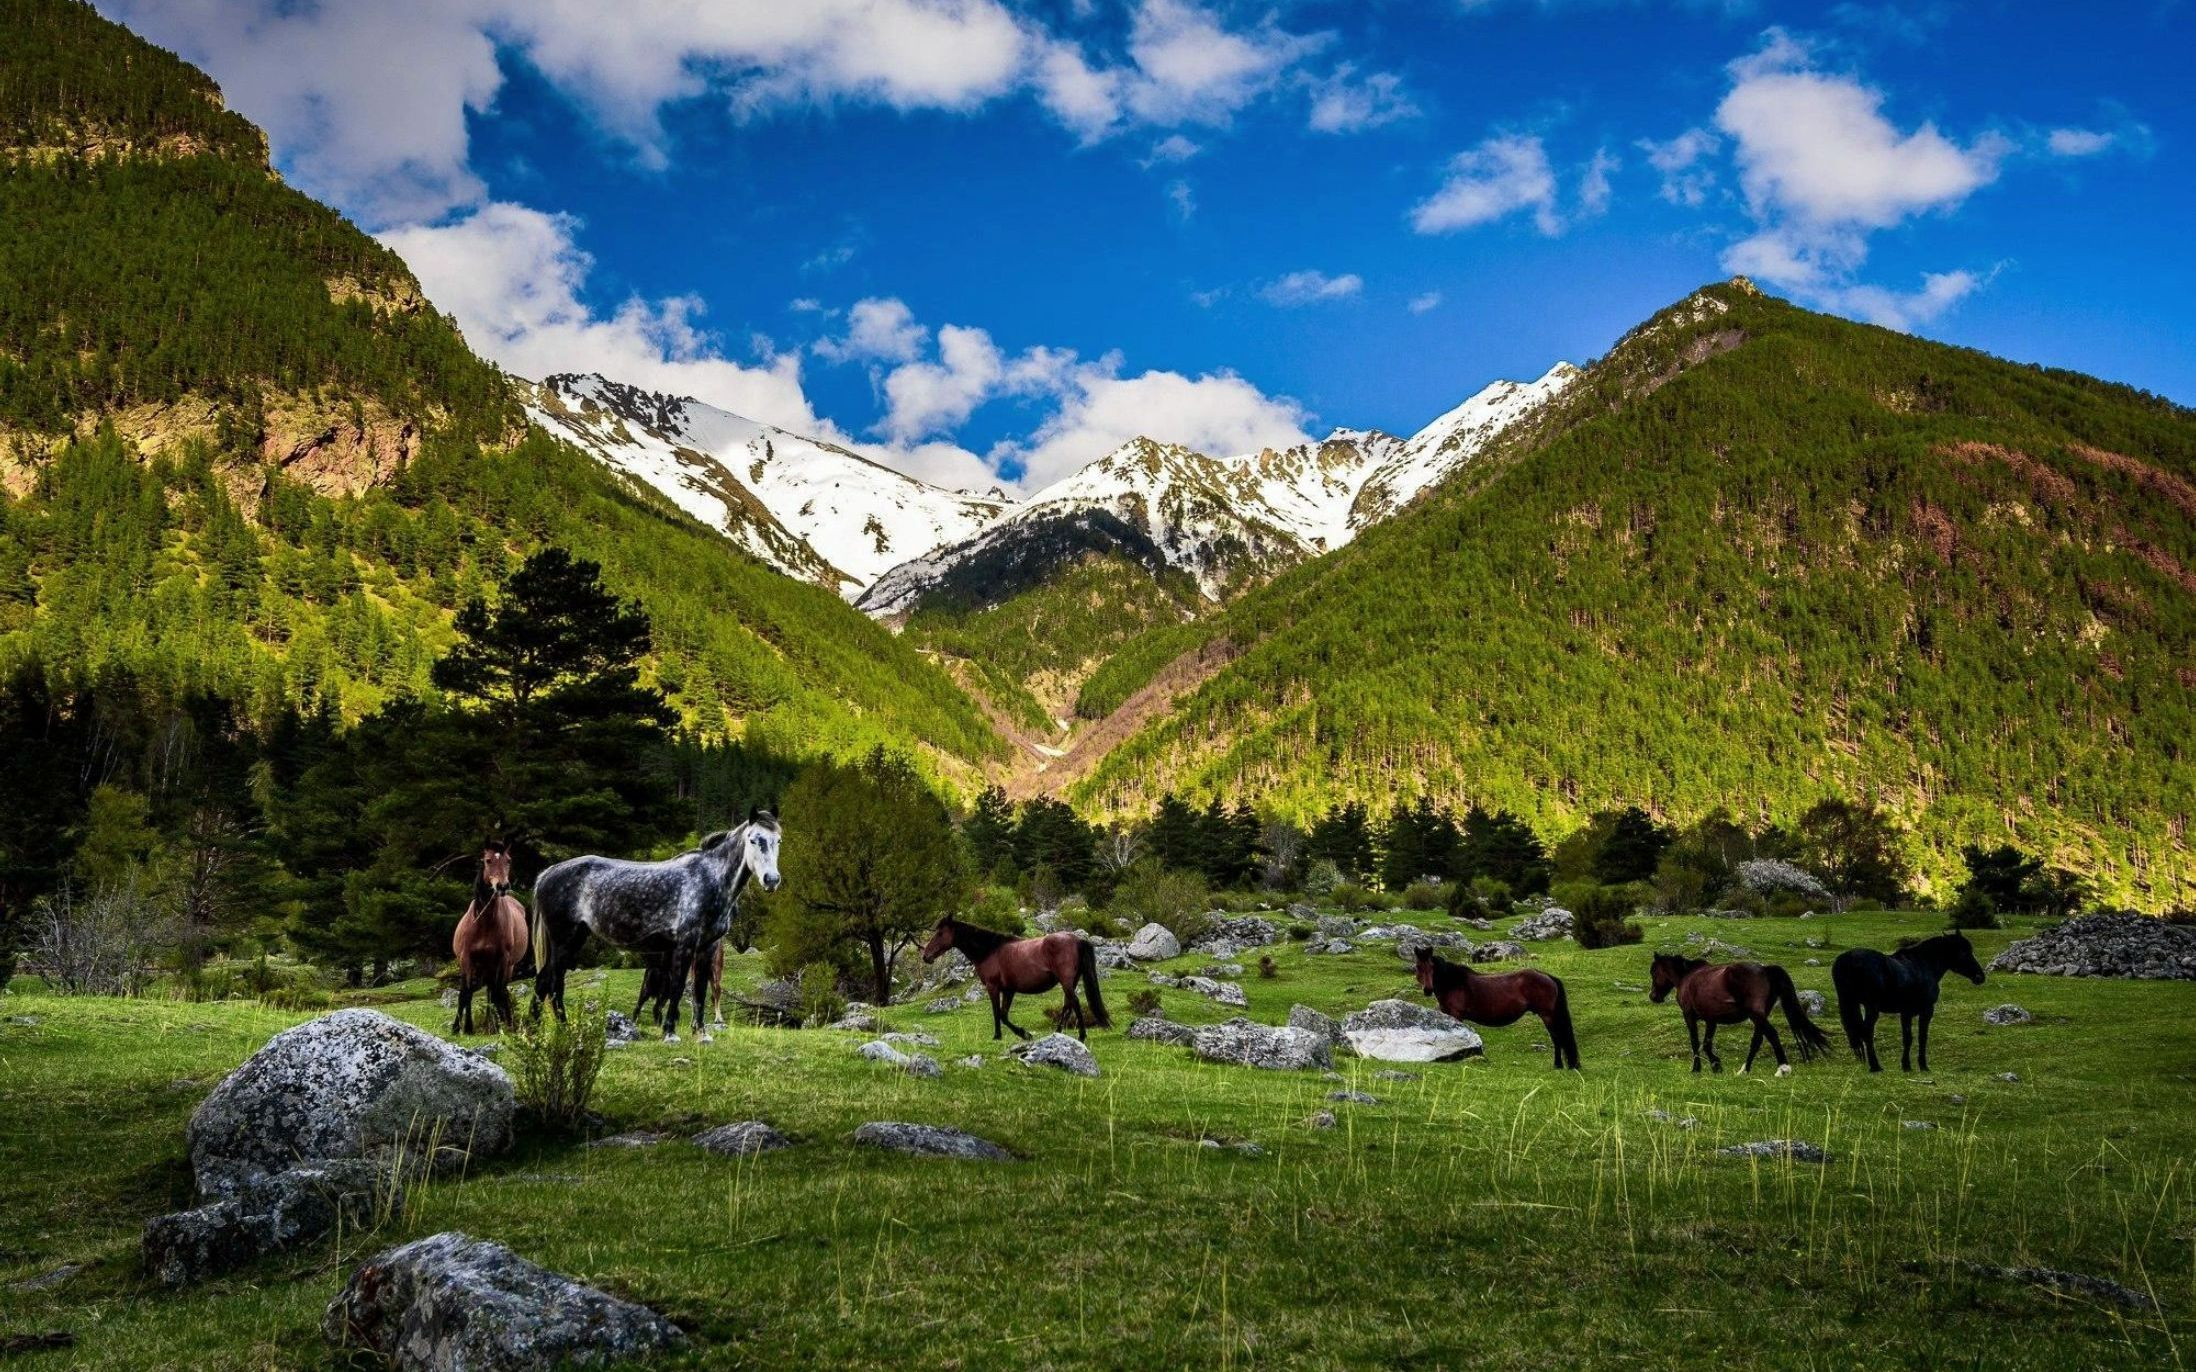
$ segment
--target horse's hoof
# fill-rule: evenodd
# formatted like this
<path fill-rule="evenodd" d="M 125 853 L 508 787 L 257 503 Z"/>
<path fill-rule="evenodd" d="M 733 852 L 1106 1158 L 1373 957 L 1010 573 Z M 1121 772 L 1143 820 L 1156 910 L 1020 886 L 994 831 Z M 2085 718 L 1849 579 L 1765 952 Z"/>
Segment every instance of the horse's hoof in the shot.
<path fill-rule="evenodd" d="M 708 1044 L 713 1042 L 712 1035 L 705 1031 L 699 1031 L 696 1035 L 696 1042 L 700 1044 Z"/>
<path fill-rule="evenodd" d="M 1788 1063 L 1778 1065 L 1775 1075 L 1780 1078 L 1789 1077 L 1792 1073 L 1792 1066 Z"/>
<path fill-rule="evenodd" d="M 721 1030 L 728 1027 L 727 1021 L 720 1016 L 712 1021 L 711 1028 L 714 1030 Z"/>
<path fill-rule="evenodd" d="M 676 1033 L 666 1033 L 662 1041 L 667 1044 L 676 1044 L 681 1041 L 679 1037 Z"/>

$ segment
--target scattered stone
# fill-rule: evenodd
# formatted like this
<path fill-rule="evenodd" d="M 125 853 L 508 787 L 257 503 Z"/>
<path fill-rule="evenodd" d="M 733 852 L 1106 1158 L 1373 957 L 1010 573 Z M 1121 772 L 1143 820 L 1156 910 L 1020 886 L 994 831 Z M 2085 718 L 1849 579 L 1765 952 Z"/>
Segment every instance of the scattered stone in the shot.
<path fill-rule="evenodd" d="M 51 1289 L 65 1283 L 83 1269 L 83 1264 L 71 1262 L 63 1264 L 43 1274 L 10 1282 L 9 1289 L 17 1291 L 32 1292 Z"/>
<path fill-rule="evenodd" d="M 1492 920 L 1480 917 L 1457 917 L 1457 922 L 1478 931 L 1491 932 L 1495 927 Z"/>
<path fill-rule="evenodd" d="M 1371 1094 L 1353 1090 L 1336 1090 L 1328 1093 L 1326 1099 L 1333 1102 L 1367 1105 L 1379 1105 L 1379 1099 Z"/>
<path fill-rule="evenodd" d="M 2034 936 L 2013 942 L 1989 964 L 1989 970 L 2065 976 L 2196 980 L 2196 926 L 2170 924 L 2158 918 L 2127 914 L 2100 913 L 2077 917 Z"/>
<path fill-rule="evenodd" d="M 1274 1070 L 1298 1070 L 1331 1067 L 1331 1047 L 1327 1040 L 1310 1031 L 1295 1027 L 1262 1025 L 1239 1017 L 1223 1024 L 1196 1028 L 1189 1044 L 1197 1058 L 1212 1062 Z"/>
<path fill-rule="evenodd" d="M 1244 974 L 1245 968 L 1241 963 L 1231 962 L 1216 962 L 1199 969 L 1198 975 L 1208 978 L 1239 978 Z"/>
<path fill-rule="evenodd" d="M 925 1013 L 934 1015 L 951 1013 L 960 1008 L 964 1002 L 960 996 L 949 996 L 932 1000 L 924 1006 Z"/>
<path fill-rule="evenodd" d="M 1059 1033 L 1055 1033 L 1017 1046 L 1009 1051 L 1025 1065 L 1050 1067 L 1079 1076 L 1093 1078 L 1102 1075 L 1099 1066 L 1086 1044 L 1074 1037 Z"/>
<path fill-rule="evenodd" d="M 901 1045 L 911 1044 L 917 1046 L 934 1047 L 939 1045 L 940 1040 L 933 1035 L 922 1032 L 891 1032 L 881 1036 L 883 1041 Z"/>
<path fill-rule="evenodd" d="M 2060 1295 L 2106 1302 L 2131 1309 L 2147 1310 L 2153 1307 L 2152 1298 L 2120 1283 L 2090 1275 L 2040 1267 L 2002 1267 L 1970 1263 L 1968 1269 L 1977 1275 L 2036 1286 Z"/>
<path fill-rule="evenodd" d="M 1298 1004 L 1291 1007 L 1287 1020 L 1289 1026 L 1309 1031 L 1322 1037 L 1330 1044 L 1337 1042 L 1341 1034 L 1341 1025 L 1330 1016 L 1304 1005 Z"/>
<path fill-rule="evenodd" d="M 982 1068 L 985 1064 L 984 1058 L 979 1052 L 957 1060 L 957 1065 L 966 1068 Z"/>
<path fill-rule="evenodd" d="M 1355 946 L 1347 940 L 1337 938 L 1321 941 L 1314 941 L 1307 944 L 1305 950 L 1308 955 L 1337 955 L 1355 952 Z"/>
<path fill-rule="evenodd" d="M 1291 919 L 1300 922 L 1307 922 L 1320 918 L 1314 906 L 1303 902 L 1295 902 L 1288 906 L 1286 912 Z"/>
<path fill-rule="evenodd" d="M 1346 939 L 1354 936 L 1360 928 L 1360 921 L 1344 915 L 1327 915 L 1318 917 L 1316 927 L 1318 936 L 1323 939 Z"/>
<path fill-rule="evenodd" d="M 35 1028 L 42 1024 L 42 1019 L 39 1015 L 27 1014 L 10 1015 L 7 1022 L 14 1026 L 29 1028 Z"/>
<path fill-rule="evenodd" d="M 1570 937 L 1576 920 L 1571 912 L 1559 906 L 1551 905 L 1521 921 L 1511 929 L 1512 939 L 1519 941 L 1545 941 Z"/>
<path fill-rule="evenodd" d="M 1228 958 L 1249 950 L 1272 945 L 1280 939 L 1280 930 L 1272 921 L 1255 915 L 1231 916 L 1222 911 L 1211 911 L 1206 917 L 1204 930 L 1189 944 L 1191 949 L 1215 958 Z"/>
<path fill-rule="evenodd" d="M 1497 940 L 1476 946 L 1472 951 L 1471 961 L 1476 964 L 1499 961 L 1522 960 L 1528 956 L 1527 950 L 1518 942 L 1507 940 Z"/>
<path fill-rule="evenodd" d="M 1645 1117 L 1652 1121 L 1670 1124 L 1682 1130 L 1690 1130 L 1696 1128 L 1699 1122 L 1696 1117 L 1689 1116 L 1679 1117 L 1666 1110 L 1657 1108 L 1644 1111 Z"/>
<path fill-rule="evenodd" d="M 663 1133 L 643 1130 L 618 1133 L 589 1141 L 585 1146 L 590 1149 L 610 1148 L 627 1149 L 653 1147 L 664 1141 L 668 1136 Z"/>
<path fill-rule="evenodd" d="M 1381 1069 L 1372 1074 L 1375 1080 L 1398 1082 L 1409 1082 L 1421 1080 L 1421 1075 L 1418 1073 L 1394 1069 Z"/>
<path fill-rule="evenodd" d="M 762 1026 L 799 1027 L 803 1021 L 805 1007 L 799 986 L 790 980 L 780 979 L 762 983 L 750 995 L 737 997 L 735 1002 L 745 1009 L 754 1022 Z"/>
<path fill-rule="evenodd" d="M 965 991 L 961 997 L 963 1004 L 971 1005 L 985 1003 L 988 999 L 988 992 L 980 985 L 972 985 Z"/>
<path fill-rule="evenodd" d="M 1413 932 L 1398 936 L 1395 946 L 1396 954 L 1405 961 L 1415 963 L 1420 949 L 1429 948 L 1438 953 L 1460 954 L 1468 962 L 1474 951 L 1474 945 L 1460 934 L 1445 931 L 1435 932 Z"/>
<path fill-rule="evenodd" d="M 857 1032 L 877 1032 L 880 1023 L 873 1010 L 866 1006 L 850 1005 L 841 1018 L 825 1027 L 830 1029 Z"/>
<path fill-rule="evenodd" d="M 947 1157 L 986 1161 L 1012 1161 L 1014 1155 L 995 1143 L 955 1129 L 916 1123 L 892 1122 L 871 1122 L 858 1126 L 851 1136 L 855 1144 L 920 1156 Z"/>
<path fill-rule="evenodd" d="M 942 1074 L 942 1070 L 934 1059 L 926 1055 L 906 1053 L 892 1044 L 879 1039 L 860 1045 L 858 1051 L 863 1058 L 896 1067 L 914 1076 L 934 1079 Z"/>
<path fill-rule="evenodd" d="M 1915 1131 L 1927 1131 L 1934 1130 L 1938 1127 L 1934 1122 L 1921 1120 L 1902 1120 L 1901 1127 L 1906 1130 Z"/>
<path fill-rule="evenodd" d="M 635 1042 L 639 1036 L 639 1027 L 630 1017 L 619 1011 L 611 1010 L 605 1016 L 605 1046 L 622 1046 Z"/>
<path fill-rule="evenodd" d="M 374 1164 L 353 1157 L 246 1178 L 219 1200 L 198 1208 L 156 1217 L 145 1224 L 140 1243 L 147 1271 L 165 1286 L 182 1286 L 233 1271 L 265 1255 L 307 1245 L 338 1229 L 370 1228 L 376 1219 L 377 1201 L 385 1199 L 400 1213 L 403 1201 L 388 1174 Z"/>
<path fill-rule="evenodd" d="M 1986 1023 L 1995 1026 L 2007 1026 L 2030 1023 L 2034 1017 L 2032 1013 L 2017 1004 L 2007 1003 L 1985 1011 L 1982 1017 Z"/>
<path fill-rule="evenodd" d="M 1820 966 L 1821 962 L 1819 958 L 1811 957 L 1804 959 L 1803 965 L 1810 966 Z"/>
<path fill-rule="evenodd" d="M 1382 1061 L 1424 1063 L 1456 1061 L 1483 1053 L 1483 1043 L 1477 1033 L 1438 1011 L 1401 1000 L 1386 999 L 1346 1016 L 1342 1022 L 1343 1039 L 1359 1056 Z"/>
<path fill-rule="evenodd" d="M 1176 936 L 1164 926 L 1155 922 L 1147 924 L 1138 930 L 1126 947 L 1126 953 L 1130 958 L 1140 961 L 1163 961 L 1179 956 L 1183 950 Z"/>
<path fill-rule="evenodd" d="M 1757 1158 L 1786 1158 L 1796 1161 L 1820 1164 L 1830 1161 L 1830 1155 L 1814 1144 L 1797 1139 L 1777 1139 L 1748 1142 L 1716 1149 L 1718 1156 Z"/>
<path fill-rule="evenodd" d="M 669 1060 L 667 1066 L 676 1069 L 692 1069 L 695 1065 L 695 1060 L 687 1056 L 678 1056 Z"/>
<path fill-rule="evenodd" d="M 324 1314 L 323 1331 L 334 1344 L 377 1352 L 402 1372 L 518 1372 L 564 1365 L 623 1364 L 684 1342 L 682 1331 L 654 1312 L 520 1259 L 505 1246 L 449 1231 L 381 1252 L 357 1269 Z"/>
<path fill-rule="evenodd" d="M 206 1197 L 224 1196 L 253 1178 L 315 1163 L 342 1159 L 400 1157 L 408 1169 L 440 1170 L 505 1149 L 511 1141 L 515 1098 L 510 1078 L 500 1066 L 379 1011 L 355 1008 L 336 1011 L 279 1033 L 211 1092 L 195 1111 L 188 1127 L 189 1149 L 199 1192 Z"/>
<path fill-rule="evenodd" d="M 2009 1084 L 2018 1084 L 2022 1079 L 2018 1073 L 2009 1071 L 1997 1075 L 1996 1080 Z"/>
<path fill-rule="evenodd" d="M 1195 1030 L 1190 1026 L 1173 1022 L 1159 1016 L 1142 1016 L 1133 1021 L 1125 1035 L 1130 1039 L 1161 1042 L 1173 1045 L 1188 1045 L 1194 1037 Z"/>
<path fill-rule="evenodd" d="M 1101 970 L 1134 970 L 1135 962 L 1126 945 L 1116 940 L 1096 939 L 1093 943 L 1096 960 Z"/>
<path fill-rule="evenodd" d="M 1179 984 L 1182 989 L 1189 990 L 1205 996 L 1223 1005 L 1242 1007 L 1247 1005 L 1247 999 L 1243 987 L 1234 983 L 1214 980 L 1203 976 L 1191 976 L 1182 979 Z"/>
<path fill-rule="evenodd" d="M 1963 1094 L 1953 1094 L 1948 1097 L 1949 1103 L 1956 1106 L 1962 1106 L 1966 1104 L 1968 1098 Z"/>
<path fill-rule="evenodd" d="M 1808 988 L 1798 990 L 1798 998 L 1803 1008 L 1810 1017 L 1818 1019 L 1826 1015 L 1828 1007 L 1826 998 L 1821 991 Z"/>
<path fill-rule="evenodd" d="M 1182 984 L 1181 978 L 1168 974 L 1156 972 L 1148 973 L 1149 984 L 1166 988 L 1179 988 Z"/>
<path fill-rule="evenodd" d="M 444 988 L 440 995 L 439 1002 L 441 1008 L 448 1010 L 454 1010 L 458 1008 L 461 997 L 458 989 L 454 987 Z"/>
<path fill-rule="evenodd" d="M 1306 1121 L 1306 1127 L 1318 1130 L 1337 1128 L 1338 1123 L 1337 1116 L 1333 1111 L 1322 1109 L 1309 1116 Z"/>
<path fill-rule="evenodd" d="M 791 1140 L 766 1122 L 751 1120 L 723 1124 L 693 1135 L 692 1142 L 698 1147 L 717 1156 L 744 1157 L 791 1147 Z"/>

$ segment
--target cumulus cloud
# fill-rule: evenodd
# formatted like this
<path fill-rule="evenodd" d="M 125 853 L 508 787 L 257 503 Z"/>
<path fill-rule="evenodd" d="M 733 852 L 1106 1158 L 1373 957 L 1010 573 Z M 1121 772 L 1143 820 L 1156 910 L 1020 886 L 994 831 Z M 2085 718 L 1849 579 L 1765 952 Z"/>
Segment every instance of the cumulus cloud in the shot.
<path fill-rule="evenodd" d="M 838 362 L 864 360 L 903 362 L 914 360 L 927 340 L 928 330 L 915 321 L 912 310 L 898 298 L 867 298 L 857 301 L 847 312 L 847 329 L 843 337 L 822 339 L 813 345 L 814 351 L 825 359 Z"/>
<path fill-rule="evenodd" d="M 1202 152 L 1202 145 L 1176 132 L 1155 142 L 1143 164 L 1147 167 L 1165 163 L 1174 163 L 1186 161 Z"/>
<path fill-rule="evenodd" d="M 753 362 L 731 360 L 699 323 L 704 308 L 695 297 L 629 298 L 613 311 L 599 314 L 580 298 L 593 259 L 573 241 L 579 221 L 514 204 L 493 202 L 448 225 L 410 227 L 384 233 L 382 239 L 411 265 L 431 301 L 454 318 L 473 348 L 509 371 L 535 380 L 557 372 L 593 371 L 654 390 L 692 397 L 761 421 L 805 433 L 830 434 L 804 396 L 798 354 L 777 351 L 761 339 Z"/>
<path fill-rule="evenodd" d="M 2113 132 L 2071 128 L 2059 128 L 2049 131 L 2045 144 L 2052 155 L 2066 157 L 2089 157 L 2110 150 L 2119 141 Z"/>
<path fill-rule="evenodd" d="M 1238 111 L 1274 87 L 1288 69 L 1326 44 L 1324 36 L 1292 34 L 1269 19 L 1253 30 L 1229 29 L 1218 14 L 1185 0 L 1142 0 L 1132 21 L 1128 49 L 1134 70 L 1123 74 L 1124 106 L 1140 119 L 1157 124 L 1193 123 L 1224 124 Z"/>
<path fill-rule="evenodd" d="M 1304 427 L 1310 416 L 1295 400 L 1268 395 L 1238 374 L 1228 370 L 1192 376 L 1173 371 L 1147 371 L 1135 376 L 1120 376 L 1120 358 L 1113 356 L 1078 365 L 1066 376 L 1059 409 L 1025 440 L 1000 445 L 993 456 L 1023 468 L 1022 487 L 1037 491 L 1137 436 L 1152 436 L 1219 456 L 1309 442 Z"/>
<path fill-rule="evenodd" d="M 1872 285 L 1851 286 L 1840 292 L 1839 303 L 1844 310 L 1872 323 L 1903 331 L 1932 321 L 1984 284 L 1983 278 L 1965 270 L 1924 274 L 1922 288 L 1912 292 L 1896 292 Z"/>
<path fill-rule="evenodd" d="M 1291 272 L 1260 287 L 1258 293 L 1260 298 L 1273 305 L 1286 308 L 1353 297 L 1361 293 L 1364 281 L 1354 272 L 1331 277 L 1318 270 L 1307 269 Z"/>
<path fill-rule="evenodd" d="M 1621 161 L 1605 149 L 1598 149 L 1586 164 L 1580 175 L 1577 197 L 1579 218 L 1590 218 L 1598 216 L 1607 211 L 1612 195 L 1611 175 L 1621 167 Z"/>
<path fill-rule="evenodd" d="M 1637 145 L 1646 156 L 1650 167 L 1660 174 L 1661 182 L 1658 193 L 1666 202 L 1687 207 L 1699 207 L 1716 184 L 1715 168 L 1703 164 L 1721 147 L 1721 140 L 1711 131 L 1696 126 L 1664 142 L 1644 138 Z"/>
<path fill-rule="evenodd" d="M 1350 133 L 1381 126 L 1416 116 L 1420 111 L 1402 90 L 1401 78 L 1391 73 L 1375 72 L 1359 76 L 1354 65 L 1345 62 L 1327 77 L 1309 81 L 1310 100 L 1309 125 L 1315 132 Z"/>
<path fill-rule="evenodd" d="M 1443 293 L 1437 290 L 1422 293 L 1413 297 L 1407 304 L 1407 308 L 1411 314 L 1423 314 L 1438 308 L 1443 300 Z"/>
<path fill-rule="evenodd" d="M 1412 227 L 1421 234 L 1446 233 L 1491 222 L 1515 213 L 1531 211 L 1537 229 L 1548 236 L 1561 232 L 1562 221 L 1557 209 L 1557 184 L 1542 140 L 1534 135 L 1496 135 L 1451 159 L 1442 187 L 1411 210 Z"/>

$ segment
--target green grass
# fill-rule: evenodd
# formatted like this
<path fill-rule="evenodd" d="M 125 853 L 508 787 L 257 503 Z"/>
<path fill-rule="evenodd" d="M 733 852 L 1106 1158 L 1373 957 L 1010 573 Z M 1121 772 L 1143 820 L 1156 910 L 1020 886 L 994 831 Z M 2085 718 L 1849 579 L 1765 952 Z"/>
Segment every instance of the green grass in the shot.
<path fill-rule="evenodd" d="M 736 1164 L 674 1142 L 640 1152 L 541 1138 L 420 1193 L 402 1224 L 178 1294 L 147 1287 L 135 1264 L 142 1219 L 188 1200 L 183 1122 L 212 1082 L 295 1017 L 250 1006 L 66 1000 L 21 990 L 0 1007 L 0 1284 L 76 1260 L 89 1270 L 48 1293 L 0 1292 L 0 1333 L 73 1329 L 75 1350 L 22 1358 L 21 1366 L 257 1368 L 331 1366 L 317 1318 L 351 1265 L 381 1244 L 456 1227 L 663 1309 L 696 1335 L 674 1367 L 1690 1367 L 2178 1366 L 2196 1328 L 2188 1138 L 2196 1117 L 2196 987 L 2011 976 L 1947 986 L 1931 1074 L 1869 1076 L 1845 1055 L 1787 1078 L 1734 1075 L 1745 1042 L 1729 1043 L 1725 1076 L 1691 1076 L 1678 1012 L 1644 997 L 1647 954 L 1696 929 L 1790 966 L 1800 985 L 1825 990 L 1836 949 L 1930 929 L 1927 916 L 1858 915 L 1819 921 L 1649 921 L 1647 945 L 1602 951 L 1538 944 L 1540 963 L 1568 979 L 1587 1071 L 1550 1072 L 1537 1024 L 1489 1031 L 1485 1062 L 1427 1067 L 1415 1083 L 1375 1081 L 1372 1063 L 1341 1060 L 1341 1081 L 1196 1064 L 1181 1050 L 1096 1033 L 1101 1080 L 954 1059 L 994 1051 L 982 1006 L 942 1016 L 895 1008 L 889 1026 L 937 1033 L 946 1079 L 920 1082 L 855 1058 L 856 1035 L 735 1028 L 710 1045 L 644 1043 L 612 1055 L 596 1103 L 612 1127 L 675 1127 L 762 1117 L 797 1138 L 796 1149 Z M 1279 951 L 1279 979 L 1245 978 L 1255 1018 L 1277 1022 L 1297 1000 L 1336 1013 L 1409 986 L 1390 945 L 1336 959 Z M 857 1152 L 844 1136 L 870 1118 L 965 1126 L 1025 1156 L 1002 1167 Z M 2163 1313 L 2129 1314 L 1966 1273 L 1960 1261 L 2064 1267 L 2154 1291 Z M 1829 1166 L 1718 1159 L 1720 1144 L 1797 1136 L 1832 1150 Z M 1345 1085 L 1380 1096 L 1379 1106 L 1333 1105 L 1342 1125 L 1322 1133 L 1301 1123 Z M 441 1030 L 447 1018 L 421 982 L 385 1008 Z M 2011 999 L 2037 1012 L 2034 1025 L 1988 1029 L 1981 1010 Z M 1162 992 L 1176 1019 L 1217 1021 L 1227 1013 L 1191 994 Z M 1143 977 L 1124 972 L 1106 984 L 1118 1020 Z M 1204 1136 L 1261 1143 L 1263 1157 L 1199 1148 Z M 636 973 L 609 974 L 609 1004 L 629 1005 Z M 1691 1131 L 1647 1119 L 1650 1108 L 1699 1119 Z M 2013 932 L 1977 935 L 1986 960 Z"/>

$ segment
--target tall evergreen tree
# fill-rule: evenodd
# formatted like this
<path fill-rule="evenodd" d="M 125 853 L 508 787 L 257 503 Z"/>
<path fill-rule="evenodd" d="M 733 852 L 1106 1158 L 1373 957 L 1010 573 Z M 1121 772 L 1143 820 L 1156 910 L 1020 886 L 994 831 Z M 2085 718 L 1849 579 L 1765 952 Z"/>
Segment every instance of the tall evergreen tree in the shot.
<path fill-rule="evenodd" d="M 1552 871 L 1547 850 L 1531 827 L 1506 809 L 1489 811 L 1475 803 L 1466 814 L 1463 824 L 1459 878 L 1467 881 L 1482 877 L 1503 882 L 1516 898 L 1547 891 Z"/>
<path fill-rule="evenodd" d="M 1003 789 L 995 785 L 986 787 L 978 796 L 970 814 L 961 827 L 978 873 L 990 880 L 1011 880 L 1014 873 L 1016 840 L 1014 810 Z"/>
<path fill-rule="evenodd" d="M 1197 812 L 1170 791 L 1162 797 L 1145 837 L 1145 855 L 1165 868 L 1186 871 L 1203 871 L 1202 839 Z"/>
<path fill-rule="evenodd" d="M 1344 876 L 1353 881 L 1365 881 L 1373 872 L 1375 851 L 1371 824 L 1364 803 L 1353 800 L 1330 807 L 1313 826 L 1306 843 L 1306 854 L 1309 860 L 1330 860 Z"/>
<path fill-rule="evenodd" d="M 1670 829 L 1657 823 L 1641 808 L 1634 806 L 1619 811 L 1591 861 L 1593 878 L 1605 884 L 1617 884 L 1650 879 L 1674 835 Z"/>

